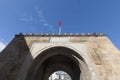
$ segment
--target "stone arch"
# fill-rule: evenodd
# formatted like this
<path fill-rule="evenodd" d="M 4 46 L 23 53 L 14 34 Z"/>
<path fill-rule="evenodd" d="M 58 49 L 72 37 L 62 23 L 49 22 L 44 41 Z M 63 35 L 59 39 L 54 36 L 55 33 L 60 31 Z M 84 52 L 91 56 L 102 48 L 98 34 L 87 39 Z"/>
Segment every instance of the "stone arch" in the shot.
<path fill-rule="evenodd" d="M 75 56 L 71 56 L 74 54 L 74 51 L 71 50 L 71 52 L 68 48 L 62 47 L 58 46 L 60 47 L 54 47 L 47 50 L 46 50 L 36 57 L 30 69 L 28 76 L 26 80 L 31 80 L 29 79 L 33 80 L 32 79 L 34 76 L 35 80 L 47 80 L 50 74 L 55 71 L 58 70 L 63 70 L 67 72 L 69 73 L 67 74 L 70 74 L 73 79 L 74 80 L 78 80 L 80 79 L 80 75 L 79 77 L 80 73 L 79 62 L 73 57 Z M 81 60 L 83 60 L 82 57 Z M 35 66 L 36 65 L 38 66 Z"/>
<path fill-rule="evenodd" d="M 78 69 L 77 77 L 78 75 L 77 79 L 76 79 L 72 77 L 73 79 L 74 80 L 93 80 L 92 76 L 91 69 L 87 63 L 86 62 L 84 58 L 82 57 L 85 57 L 81 54 L 80 56 L 80 52 L 76 50 L 75 52 L 75 49 L 71 49 L 70 47 L 60 46 L 54 46 L 50 47 L 47 47 L 47 49 L 44 49 L 39 52 L 39 56 L 37 53 L 37 56 L 35 56 L 29 65 L 28 67 L 27 65 L 27 71 L 25 75 L 22 79 L 20 79 L 20 74 L 18 80 L 37 80 L 37 79 L 33 79 L 39 74 L 37 74 L 38 72 L 36 71 L 40 71 L 39 75 L 40 74 L 43 74 L 42 71 L 43 73 L 42 68 L 43 66 L 42 65 L 46 60 L 52 57 L 57 57 L 54 55 L 61 55 L 69 59 L 69 61 L 70 59 L 72 64 L 72 60 L 75 65 L 77 70 L 74 70 L 73 72 L 77 71 Z M 40 80 L 45 80 L 45 79 L 41 77 L 44 76 L 45 75 L 40 75 L 42 76 L 38 78 Z M 66 51 L 65 54 L 61 54 L 59 50 L 64 51 Z M 55 51 L 53 50 L 58 50 L 56 51 L 57 53 L 52 52 L 51 54 L 50 51 Z M 68 70 L 66 68 L 65 68 L 62 70 L 70 71 L 70 69 Z M 72 71 L 67 73 L 72 74 L 74 73 L 71 73 Z M 69 65 L 68 65 L 69 67 L 71 66 Z M 63 65 L 65 64 L 60 64 Z M 100 79 L 95 79 L 98 80 Z M 27 59 L 26 61 L 28 61 Z M 45 56 L 47 57 L 44 57 Z"/>

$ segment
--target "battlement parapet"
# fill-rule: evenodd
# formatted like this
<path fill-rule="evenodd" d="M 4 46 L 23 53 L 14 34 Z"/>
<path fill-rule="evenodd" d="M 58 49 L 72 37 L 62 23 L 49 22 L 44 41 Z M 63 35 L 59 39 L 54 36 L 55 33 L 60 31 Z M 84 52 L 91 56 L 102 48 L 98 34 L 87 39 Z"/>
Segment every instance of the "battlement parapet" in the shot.
<path fill-rule="evenodd" d="M 74 33 L 67 33 L 69 34 L 65 33 L 61 34 L 57 33 L 51 33 L 53 34 L 49 33 L 20 33 L 15 35 L 16 37 L 21 36 L 96 36 L 94 37 L 102 36 L 106 36 L 106 34 L 100 33 L 78 33 L 72 34 Z"/>

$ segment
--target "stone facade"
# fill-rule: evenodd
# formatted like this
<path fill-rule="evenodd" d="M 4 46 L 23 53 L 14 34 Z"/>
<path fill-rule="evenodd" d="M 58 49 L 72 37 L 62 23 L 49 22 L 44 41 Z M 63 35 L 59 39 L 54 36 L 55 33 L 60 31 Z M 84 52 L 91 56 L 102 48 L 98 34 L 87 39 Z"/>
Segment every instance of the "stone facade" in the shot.
<path fill-rule="evenodd" d="M 48 76 L 53 72 L 57 70 L 63 70 L 67 72 L 72 78 L 72 80 L 120 80 L 120 53 L 119 51 L 112 43 L 107 37 L 106 35 L 100 34 L 96 35 L 96 34 L 91 35 L 89 34 L 86 35 L 82 34 L 81 35 L 77 34 L 73 35 L 73 34 L 56 35 L 56 34 L 51 35 L 47 34 L 46 35 L 42 34 L 19 34 L 15 36 L 15 37 L 8 45 L 0 54 L 0 80 L 48 80 Z"/>

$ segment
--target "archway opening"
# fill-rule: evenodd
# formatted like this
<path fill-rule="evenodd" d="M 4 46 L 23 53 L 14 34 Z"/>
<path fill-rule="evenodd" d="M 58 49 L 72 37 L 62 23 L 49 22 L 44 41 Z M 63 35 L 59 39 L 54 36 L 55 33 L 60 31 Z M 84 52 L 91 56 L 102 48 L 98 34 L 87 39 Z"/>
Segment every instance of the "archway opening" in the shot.
<path fill-rule="evenodd" d="M 75 57 L 77 53 L 74 51 L 70 49 L 63 47 L 53 47 L 55 48 L 51 48 L 47 50 L 46 50 L 36 57 L 33 62 L 31 66 L 27 75 L 26 80 L 49 80 L 50 75 L 55 72 L 60 70 L 65 72 L 72 78 L 69 80 L 80 80 L 80 76 L 81 72 L 79 62 L 76 58 L 77 57 Z M 81 57 L 79 58 L 82 60 L 84 60 Z"/>
<path fill-rule="evenodd" d="M 48 79 L 49 80 L 72 80 L 71 76 L 66 72 L 61 70 L 57 71 L 56 71 L 51 74 Z"/>

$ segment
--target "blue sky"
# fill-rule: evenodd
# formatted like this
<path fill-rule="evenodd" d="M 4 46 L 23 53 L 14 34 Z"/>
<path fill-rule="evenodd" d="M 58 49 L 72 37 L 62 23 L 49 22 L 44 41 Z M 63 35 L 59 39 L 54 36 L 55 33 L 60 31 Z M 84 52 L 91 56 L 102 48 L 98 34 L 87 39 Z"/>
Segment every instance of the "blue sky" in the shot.
<path fill-rule="evenodd" d="M 120 0 L 0 0 L 0 41 L 5 44 L 7 45 L 14 37 L 14 35 L 22 32 L 23 33 L 58 33 L 58 24 L 57 24 L 59 20 L 62 20 L 63 24 L 62 29 L 62 33 L 76 33 L 76 32 L 80 33 L 84 32 L 85 33 L 91 33 L 95 32 L 97 33 L 101 32 L 107 34 L 107 35 L 118 48 L 120 49 Z"/>

